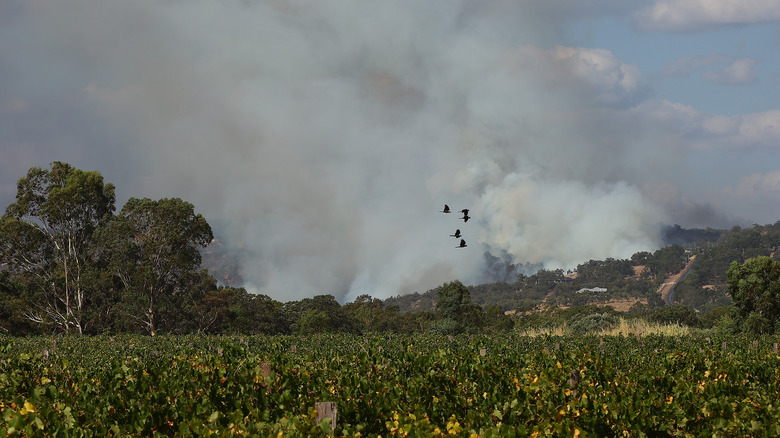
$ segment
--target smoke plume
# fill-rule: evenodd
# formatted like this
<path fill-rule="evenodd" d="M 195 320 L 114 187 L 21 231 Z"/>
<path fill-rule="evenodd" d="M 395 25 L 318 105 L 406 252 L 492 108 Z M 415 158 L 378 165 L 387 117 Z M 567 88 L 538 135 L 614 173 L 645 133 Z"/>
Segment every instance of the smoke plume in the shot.
<path fill-rule="evenodd" d="M 676 141 L 650 142 L 664 137 L 662 130 L 624 111 L 645 93 L 639 71 L 616 60 L 606 51 L 568 48 L 561 31 L 566 8 L 529 1 L 383 1 L 349 0 L 166 1 L 20 2 L 26 35 L 43 68 L 57 69 L 58 81 L 83 91 L 72 99 L 87 122 L 79 122 L 80 129 L 94 131 L 71 164 L 99 170 L 127 196 L 160 198 L 177 196 L 193 203 L 230 245 L 240 248 L 242 273 L 249 289 L 284 301 L 326 292 L 348 301 L 365 292 L 379 298 L 429 289 L 456 278 L 467 283 L 479 281 L 486 251 L 510 255 L 515 262 L 566 268 L 590 259 L 623 257 L 658 246 L 658 225 L 666 216 L 655 195 L 669 174 Z M 446 202 L 455 210 L 470 208 L 471 221 L 464 223 L 457 214 L 438 213 Z M 456 250 L 457 241 L 448 235 L 460 228 L 469 247 Z"/>

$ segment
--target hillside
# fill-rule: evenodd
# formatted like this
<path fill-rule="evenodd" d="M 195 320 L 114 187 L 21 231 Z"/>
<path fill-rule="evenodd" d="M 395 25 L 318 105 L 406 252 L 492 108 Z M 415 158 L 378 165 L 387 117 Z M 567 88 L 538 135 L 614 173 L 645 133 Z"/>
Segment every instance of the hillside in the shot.
<path fill-rule="evenodd" d="M 776 252 L 780 245 L 780 222 L 770 225 L 756 225 L 746 228 L 735 227 L 729 230 L 687 230 L 675 225 L 666 229 L 666 240 L 670 245 L 653 252 L 635 253 L 630 260 L 592 260 L 581 264 L 572 272 L 540 270 L 529 276 L 518 274 L 510 279 L 469 286 L 472 301 L 484 307 L 497 304 L 506 312 L 519 312 L 548 307 L 562 308 L 590 304 L 612 307 L 625 312 L 633 308 L 655 308 L 670 304 L 680 304 L 702 312 L 731 303 L 727 293 L 726 273 L 732 261 L 743 262 L 748 258 L 763 255 L 777 258 L 780 254 Z M 437 295 L 435 290 L 390 298 L 384 301 L 385 305 L 398 306 L 401 311 L 414 312 L 434 308 Z M 485 256 L 492 273 L 517 273 L 517 266 L 500 260 L 487 252 Z M 668 303 L 663 302 L 667 295 L 672 299 Z"/>

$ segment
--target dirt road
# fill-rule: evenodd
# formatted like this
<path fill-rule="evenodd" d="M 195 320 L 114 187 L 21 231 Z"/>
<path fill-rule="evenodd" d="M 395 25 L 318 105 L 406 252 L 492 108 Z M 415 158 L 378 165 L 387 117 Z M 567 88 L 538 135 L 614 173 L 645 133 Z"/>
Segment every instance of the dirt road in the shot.
<path fill-rule="evenodd" d="M 695 261 L 696 256 L 692 255 L 685 267 L 679 273 L 668 276 L 659 288 L 657 292 L 660 293 L 662 298 L 667 305 L 670 306 L 674 304 L 674 288 L 678 282 L 682 280 L 689 270 Z"/>

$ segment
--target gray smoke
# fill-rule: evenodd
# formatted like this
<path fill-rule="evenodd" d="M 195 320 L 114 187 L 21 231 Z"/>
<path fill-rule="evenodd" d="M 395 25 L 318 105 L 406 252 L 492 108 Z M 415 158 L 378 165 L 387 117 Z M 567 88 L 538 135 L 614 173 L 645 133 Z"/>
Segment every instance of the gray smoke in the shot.
<path fill-rule="evenodd" d="M 180 197 L 193 203 L 242 252 L 242 273 L 250 289 L 285 301 L 327 292 L 347 301 L 365 292 L 380 297 L 430 289 L 450 280 L 477 281 L 483 268 L 485 250 L 511 255 L 517 263 L 538 263 L 550 268 L 571 267 L 586 260 L 629 256 L 637 251 L 654 249 L 658 243 L 658 223 L 667 218 L 657 195 L 671 172 L 676 139 L 625 110 L 646 93 L 638 72 L 601 51 L 570 51 L 560 35 L 568 2 L 496 1 L 267 0 L 263 1 L 75 1 L 25 3 L 18 29 L 5 33 L 29 40 L 29 52 L 66 88 L 82 90 L 72 98 L 85 120 L 59 122 L 89 132 L 71 164 L 101 171 L 125 196 Z M 467 223 L 438 212 L 446 202 L 455 210 L 470 208 L 473 219 Z M 584 56 L 600 65 L 598 78 L 582 67 Z M 469 248 L 455 249 L 454 229 L 462 230 Z"/>

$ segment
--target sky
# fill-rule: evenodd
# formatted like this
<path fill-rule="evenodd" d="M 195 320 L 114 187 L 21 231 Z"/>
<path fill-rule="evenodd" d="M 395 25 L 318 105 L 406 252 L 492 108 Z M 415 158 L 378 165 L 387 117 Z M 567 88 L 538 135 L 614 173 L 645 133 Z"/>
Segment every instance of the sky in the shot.
<path fill-rule="evenodd" d="M 486 251 L 512 263 L 568 269 L 590 259 L 623 258 L 661 246 L 661 225 L 726 228 L 780 221 L 780 11 L 775 0 L 398 0 L 103 1 L 5 0 L 0 3 L 0 207 L 14 202 L 17 181 L 33 166 L 46 168 L 55 160 L 100 173 L 117 188 L 117 211 L 128 198 L 183 198 L 205 216 L 220 239 L 237 252 L 247 289 L 285 301 L 327 293 L 345 302 L 365 293 L 381 298 L 425 290 L 456 279 L 472 285 L 484 278 Z M 470 222 L 439 212 L 446 202 L 454 210 L 470 208 Z M 456 249 L 455 229 L 460 229 L 469 246 Z"/>

